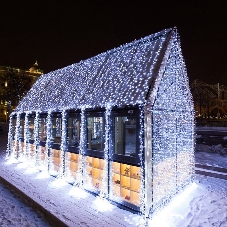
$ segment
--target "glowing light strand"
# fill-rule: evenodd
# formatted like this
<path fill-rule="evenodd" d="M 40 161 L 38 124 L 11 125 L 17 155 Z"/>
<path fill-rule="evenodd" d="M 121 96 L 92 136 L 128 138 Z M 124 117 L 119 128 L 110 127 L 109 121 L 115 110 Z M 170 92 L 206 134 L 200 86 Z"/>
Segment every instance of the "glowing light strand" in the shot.
<path fill-rule="evenodd" d="M 30 158 L 30 153 L 29 138 L 29 118 L 28 120 L 29 116 L 29 112 L 27 111 L 26 111 L 24 123 L 24 157 L 28 159 Z"/>
<path fill-rule="evenodd" d="M 140 191 L 139 195 L 140 201 L 140 211 L 144 218 L 145 219 L 146 219 L 145 212 L 146 208 L 145 199 L 145 177 L 144 179 L 145 174 L 144 161 L 145 161 L 144 158 L 144 106 L 142 105 L 139 106 L 140 114 L 139 120 L 140 122 L 139 142 L 140 145 L 139 148 L 140 168 Z"/>
<path fill-rule="evenodd" d="M 58 178 L 62 178 L 65 177 L 65 154 L 67 150 L 67 112 L 64 108 L 61 113 L 62 113 L 62 126 L 61 137 L 60 154 L 60 164 Z"/>
<path fill-rule="evenodd" d="M 10 156 L 11 151 L 14 150 L 15 143 L 16 144 L 18 143 L 16 142 L 15 139 L 16 136 L 14 135 L 13 137 L 13 133 L 15 134 L 16 129 L 15 131 L 16 124 L 15 127 L 13 124 L 13 116 L 12 114 L 10 115 L 9 124 L 8 140 L 6 154 L 5 158 L 8 159 Z M 13 138 L 14 136 L 14 140 L 13 142 Z"/>
<path fill-rule="evenodd" d="M 82 188 L 83 186 L 83 177 L 84 173 L 83 172 L 85 168 L 85 153 L 86 141 L 85 137 L 86 129 L 86 123 L 85 110 L 85 106 L 82 106 L 81 111 L 81 119 L 80 132 L 81 134 L 80 139 L 80 143 L 79 154 L 81 157 L 81 162 L 78 163 L 78 168 L 76 172 L 76 180 L 74 184 L 74 185 L 79 187 Z"/>
<path fill-rule="evenodd" d="M 104 165 L 101 180 L 102 178 L 102 182 L 99 196 L 101 197 L 99 198 L 107 198 L 108 196 L 108 186 L 111 182 L 112 181 L 108 182 L 108 178 L 109 180 L 110 178 L 108 175 L 109 152 L 109 146 L 110 128 L 110 121 L 111 107 L 108 105 L 107 105 L 105 113 L 105 137 L 104 154 Z"/>
<path fill-rule="evenodd" d="M 38 147 L 40 142 L 39 135 L 39 121 L 40 111 L 36 111 L 34 122 L 34 148 L 33 161 L 34 165 L 38 165 Z"/>
<path fill-rule="evenodd" d="M 194 143 L 193 132 L 194 128 L 193 113 L 193 103 L 191 98 L 185 66 L 176 29 L 168 29 L 161 32 L 132 43 L 124 45 L 92 58 L 55 71 L 41 77 L 18 106 L 16 112 L 26 113 L 25 120 L 25 132 L 27 123 L 26 121 L 27 111 L 37 110 L 48 111 L 47 122 L 47 137 L 45 155 L 48 168 L 49 158 L 48 153 L 52 136 L 51 131 L 52 127 L 51 116 L 53 109 L 62 110 L 64 116 L 64 109 L 81 109 L 81 134 L 79 155 L 83 158 L 78 164 L 75 185 L 82 187 L 85 176 L 86 124 L 85 111 L 88 107 L 92 109 L 106 107 L 104 163 L 103 182 L 99 196 L 103 198 L 108 194 L 107 188 L 109 183 L 111 189 L 112 163 L 108 157 L 111 144 L 110 139 L 109 116 L 112 106 L 122 107 L 129 105 L 140 105 L 140 131 L 139 135 L 140 147 L 139 153 L 140 161 L 140 212 L 145 215 L 145 207 L 149 206 L 154 210 L 165 205 L 173 195 L 191 181 L 194 169 L 193 154 Z M 149 99 L 150 112 L 153 120 L 148 128 L 152 130 L 152 148 L 151 169 L 144 169 L 144 127 L 144 111 L 143 103 L 146 103 L 145 97 L 151 83 L 153 87 L 148 95 Z M 149 170 L 152 174 L 152 192 L 146 192 L 144 176 Z M 61 158 L 65 150 L 66 130 L 62 125 Z M 152 204 L 145 204 L 145 195 L 152 195 Z M 109 163 L 110 181 L 108 183 L 108 163 Z M 64 163 L 61 163 L 61 172 L 64 168 Z M 64 84 L 61 82 L 64 74 Z M 25 146 L 27 139 L 24 135 Z M 69 166 L 65 167 L 69 171 Z"/>
<path fill-rule="evenodd" d="M 50 160 L 50 158 L 48 154 L 50 149 L 50 145 L 52 140 L 52 123 L 51 119 L 52 115 L 52 110 L 51 108 L 48 112 L 47 117 L 47 122 L 46 129 L 47 133 L 46 131 L 47 137 L 45 147 L 43 163 L 45 170 L 48 171 Z"/>
<path fill-rule="evenodd" d="M 107 103 L 111 103 L 112 106 L 133 105 L 144 103 L 144 97 L 151 79 L 157 66 L 158 60 L 165 45 L 166 38 L 170 33 L 172 29 L 167 29 L 162 32 L 152 35 L 125 45 L 81 62 L 50 73 L 40 77 L 35 85 L 16 109 L 16 111 L 37 110 L 47 111 L 50 109 L 62 109 L 63 106 L 74 109 L 84 105 L 88 108 L 105 107 Z M 64 75 L 64 87 L 62 84 L 62 75 Z M 105 67 L 105 70 L 101 70 Z"/>
<path fill-rule="evenodd" d="M 158 209 L 164 206 L 179 190 L 190 182 L 191 172 L 189 171 L 192 167 L 190 161 L 191 153 L 193 149 L 191 141 L 192 141 L 191 136 L 193 134 L 194 126 L 190 119 L 191 117 L 193 118 L 190 108 L 191 104 L 191 99 L 190 92 L 185 84 L 188 84 L 185 80 L 185 71 L 182 71 L 182 65 L 181 58 L 179 55 L 179 46 L 176 38 L 176 34 L 174 34 L 171 41 L 171 49 L 169 57 L 167 60 L 164 73 L 157 90 L 157 97 L 154 103 L 153 112 L 153 119 L 154 119 L 152 128 L 153 144 L 154 163 L 153 168 L 153 192 L 154 190 L 153 199 L 153 210 Z"/>

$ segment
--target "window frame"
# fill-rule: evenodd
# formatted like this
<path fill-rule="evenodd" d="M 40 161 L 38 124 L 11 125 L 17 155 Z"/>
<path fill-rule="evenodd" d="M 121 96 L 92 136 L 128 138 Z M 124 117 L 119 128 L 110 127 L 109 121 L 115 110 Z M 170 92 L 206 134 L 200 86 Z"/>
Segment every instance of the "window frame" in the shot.
<path fill-rule="evenodd" d="M 67 152 L 79 154 L 80 148 L 80 143 L 79 146 L 75 147 L 76 146 L 70 146 L 69 144 L 68 135 L 69 137 L 68 132 L 68 124 L 69 124 L 68 122 L 69 118 L 75 118 L 79 119 L 80 124 L 79 131 L 80 138 L 79 139 L 79 144 L 81 140 L 81 111 L 79 110 L 68 110 L 67 113 L 67 121 L 66 126 L 67 130 L 66 134 L 67 138 Z"/>
<path fill-rule="evenodd" d="M 19 141 L 24 142 L 24 136 L 25 122 L 25 116 L 26 114 L 25 113 L 21 113 L 20 116 L 20 125 L 19 128 L 20 126 L 19 131 Z M 21 134 L 21 131 L 23 131 L 23 134 Z M 21 124 L 22 122 L 21 121 L 23 120 L 23 124 Z"/>
<path fill-rule="evenodd" d="M 62 137 L 62 133 L 60 139 L 60 143 L 55 143 L 57 142 L 53 141 L 53 131 L 52 133 L 53 127 L 53 122 L 52 122 L 54 118 L 61 118 L 61 123 L 62 121 L 62 113 L 60 112 L 52 112 L 51 115 L 51 139 L 50 143 L 49 148 L 60 150 Z M 62 131 L 62 126 L 61 129 Z M 56 135 L 55 136 L 56 138 Z"/>
<path fill-rule="evenodd" d="M 45 141 L 41 141 L 40 138 L 40 127 L 39 123 L 41 122 L 38 122 L 39 127 L 38 125 L 39 129 L 38 127 L 39 136 L 38 134 L 39 144 L 40 146 L 44 146 L 45 148 L 46 143 L 46 139 Z M 43 112 L 39 114 L 39 118 L 38 121 L 40 121 L 40 119 L 45 118 L 47 121 L 47 117 L 48 113 L 44 112 Z M 47 128 L 47 123 L 46 125 L 46 130 Z"/>
<path fill-rule="evenodd" d="M 28 115 L 28 125 L 29 135 L 29 139 L 28 140 L 30 144 L 33 144 L 35 140 L 34 136 L 35 135 L 34 132 L 34 127 L 35 117 L 35 113 L 34 112 L 29 114 Z M 30 119 L 33 119 L 33 127 L 32 131 L 33 137 L 34 139 L 31 139 L 30 136 Z"/>
<path fill-rule="evenodd" d="M 101 151 L 99 150 L 93 150 L 88 148 L 87 146 L 88 142 L 87 137 L 88 139 L 88 133 L 87 126 L 88 126 L 87 122 L 87 118 L 90 117 L 103 117 L 103 128 L 104 128 L 103 132 L 104 146 L 105 146 L 105 126 L 106 122 L 105 117 L 105 110 L 101 109 L 97 110 L 86 110 L 85 113 L 85 128 L 86 132 L 85 143 L 86 144 L 85 149 L 85 155 L 88 156 L 100 158 L 104 158 L 104 151 L 105 147 Z"/>
<path fill-rule="evenodd" d="M 111 131 L 112 135 L 110 137 L 110 145 L 111 143 L 110 150 L 110 154 L 112 161 L 122 163 L 139 166 L 141 165 L 140 162 L 139 154 L 140 148 L 140 137 L 139 139 L 140 131 L 140 111 L 138 107 L 128 107 L 126 108 L 114 108 L 111 112 L 111 116 L 110 114 L 111 120 Z M 129 116 L 134 116 L 136 119 L 136 155 L 132 156 L 120 154 L 115 154 L 115 117 L 126 117 Z"/>

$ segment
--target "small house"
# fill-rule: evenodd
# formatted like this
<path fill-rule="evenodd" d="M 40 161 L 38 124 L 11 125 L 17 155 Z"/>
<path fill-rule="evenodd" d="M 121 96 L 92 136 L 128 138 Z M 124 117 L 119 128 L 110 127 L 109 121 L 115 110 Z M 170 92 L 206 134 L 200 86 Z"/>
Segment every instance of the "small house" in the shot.
<path fill-rule="evenodd" d="M 99 195 L 128 208 L 142 212 L 148 216 L 158 208 L 163 207 L 176 194 L 193 180 L 194 168 L 194 109 L 178 33 L 176 28 L 171 28 L 121 46 L 91 58 L 55 71 L 42 75 L 10 116 L 9 138 L 7 156 L 16 158 L 20 161 L 30 162 L 42 171 L 48 171 L 51 175 L 62 178 L 74 185 L 81 187 L 90 192 Z"/>

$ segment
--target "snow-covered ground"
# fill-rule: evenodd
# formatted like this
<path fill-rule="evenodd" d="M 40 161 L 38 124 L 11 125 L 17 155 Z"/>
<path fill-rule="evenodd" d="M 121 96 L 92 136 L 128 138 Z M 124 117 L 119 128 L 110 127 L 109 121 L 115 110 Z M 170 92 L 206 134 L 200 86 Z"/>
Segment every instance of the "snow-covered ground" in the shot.
<path fill-rule="evenodd" d="M 19 227 L 26 227 L 24 226 L 31 227 L 39 227 L 51 226 L 40 212 L 38 212 L 31 206 L 26 205 L 15 192 L 10 191 L 10 188 L 6 185 L 0 179 L 0 226 L 3 227 L 12 227 L 10 226 Z M 7 137 L 4 135 L 0 135 L 0 149 L 1 153 L 0 157 L 1 161 L 3 161 L 2 156 L 4 153 L 6 149 L 6 143 Z"/>
<path fill-rule="evenodd" d="M 35 171 L 25 165 L 17 163 L 8 163 L 2 158 L 7 144 L 0 142 L 0 176 L 7 180 L 52 213 L 69 226 L 88 227 L 119 227 L 138 226 L 141 222 L 141 216 L 122 209 L 99 199 L 88 193 L 81 191 L 70 185 L 60 181 L 54 178 Z M 174 199 L 163 211 L 156 215 L 153 219 L 148 222 L 149 226 L 162 227 L 166 226 L 177 227 L 209 227 L 214 226 L 227 227 L 227 181 L 225 180 L 198 175 L 196 175 L 194 184 L 189 187 L 181 194 Z M 207 152 L 207 154 L 202 154 L 206 151 L 202 151 L 195 154 L 196 162 L 204 161 L 206 164 L 212 163 L 224 166 L 227 158 L 217 153 Z M 30 219 L 26 219 L 22 211 L 23 218 L 21 218 L 22 223 L 18 224 L 14 224 L 14 226 L 26 226 Z M 14 204 L 9 206 L 12 220 L 19 215 L 12 213 Z M 10 193 L 6 193 L 4 197 L 10 197 Z M 0 203 L 0 209 L 2 209 L 2 203 Z M 34 214 L 31 214 L 34 221 Z M 206 157 L 210 160 L 205 160 Z"/>
<path fill-rule="evenodd" d="M 0 181 L 0 226 L 3 227 L 9 227 L 18 226 L 23 227 L 21 226 L 36 227 L 41 226 L 43 227 L 50 226 L 41 213 L 26 205 L 14 194 L 13 195 L 6 186 Z"/>
<path fill-rule="evenodd" d="M 197 144 L 196 149 L 195 155 L 195 159 L 196 163 L 204 164 L 205 165 L 218 167 L 227 168 L 227 148 L 226 148 L 219 144 L 220 145 L 216 145 L 208 146 L 210 145 Z"/>

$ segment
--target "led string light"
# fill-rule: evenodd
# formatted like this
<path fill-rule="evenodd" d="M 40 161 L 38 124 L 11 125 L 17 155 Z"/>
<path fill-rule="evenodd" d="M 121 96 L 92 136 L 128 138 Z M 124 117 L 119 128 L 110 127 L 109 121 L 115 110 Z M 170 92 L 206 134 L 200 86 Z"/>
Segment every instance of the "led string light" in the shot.
<path fill-rule="evenodd" d="M 30 156 L 29 143 L 29 123 L 28 116 L 29 118 L 29 113 L 27 110 L 25 113 L 24 129 L 24 152 L 23 154 L 25 155 L 23 155 L 25 158 L 29 160 Z"/>
<path fill-rule="evenodd" d="M 13 121 L 13 115 L 10 115 L 9 124 L 8 140 L 6 154 L 5 158 L 8 159 L 9 159 L 11 152 L 12 151 L 14 150 L 16 145 L 14 144 L 17 144 L 17 140 L 16 142 L 15 137 L 17 136 L 13 136 L 13 133 L 17 134 L 16 133 L 16 129 L 14 128 Z M 14 137 L 14 141 L 13 142 L 13 137 Z"/>
<path fill-rule="evenodd" d="M 140 114 L 139 150 L 140 166 L 140 211 L 144 216 L 144 223 L 149 209 L 153 212 L 166 204 L 172 196 L 193 180 L 194 166 L 194 114 L 192 98 L 190 92 L 185 65 L 182 54 L 178 35 L 176 29 L 166 29 L 166 30 L 111 50 L 94 57 L 41 76 L 16 109 L 18 123 L 19 113 L 26 113 L 25 120 L 25 147 L 27 143 L 27 111 L 38 111 L 43 112 L 48 111 L 47 120 L 47 135 L 44 164 L 47 169 L 50 161 L 48 154 L 52 137 L 52 128 L 51 115 L 53 111 L 62 112 L 61 144 L 59 177 L 66 177 L 70 171 L 70 165 L 66 165 L 64 161 L 67 148 L 67 109 L 81 109 L 80 140 L 79 155 L 83 158 L 79 161 L 74 185 L 82 187 L 86 174 L 85 164 L 86 136 L 86 120 L 85 109 L 105 108 L 105 132 L 104 165 L 102 177 L 102 184 L 99 197 L 104 198 L 108 197 L 108 184 L 111 192 L 113 188 L 112 181 L 112 161 L 110 161 L 109 152 L 111 144 L 110 115 L 112 107 L 139 106 Z M 144 168 L 144 130 L 150 130 L 149 134 L 152 138 L 150 145 L 151 163 L 148 169 Z M 145 176 L 149 175 L 152 179 L 152 191 L 145 188 Z M 150 125 L 146 125 L 147 120 L 144 111 L 145 105 L 151 116 Z M 146 204 L 146 195 L 152 198 L 151 203 Z M 15 142 L 20 137 L 15 135 Z"/>
<path fill-rule="evenodd" d="M 140 201 L 140 211 L 144 218 L 145 221 L 146 217 L 146 212 L 145 195 L 145 178 L 144 178 L 146 170 L 144 168 L 144 131 L 144 106 L 142 105 L 139 106 L 140 114 L 139 120 L 140 122 L 139 142 L 140 146 L 139 152 L 140 164 L 140 191 L 139 195 Z"/>
<path fill-rule="evenodd" d="M 25 119 L 23 119 L 22 115 L 23 116 L 25 117 L 25 113 L 23 113 L 23 115 L 22 114 L 21 112 L 20 115 L 18 115 L 17 123 L 19 124 L 18 127 L 18 140 L 22 137 L 23 141 L 23 142 L 17 141 L 19 142 L 19 148 L 18 157 L 22 159 L 22 162 L 24 158 L 25 160 L 25 151 L 26 153 L 25 148 L 24 135 Z"/>
<path fill-rule="evenodd" d="M 50 158 L 48 154 L 49 150 L 51 149 L 50 144 L 51 146 L 52 136 L 52 125 L 51 118 L 52 114 L 52 110 L 51 108 L 48 112 L 47 116 L 47 120 L 46 131 L 47 137 L 45 147 L 43 163 L 43 167 L 44 167 L 46 171 L 48 170 L 50 162 Z"/>
<path fill-rule="evenodd" d="M 169 58 L 166 63 L 165 72 L 157 90 L 157 96 L 152 110 L 153 114 L 153 124 L 152 128 L 153 142 L 153 192 L 153 200 L 152 209 L 154 210 L 164 206 L 175 193 L 192 181 L 193 164 L 190 162 L 193 158 L 193 138 L 194 126 L 192 109 L 193 107 L 189 88 L 185 79 L 185 69 L 181 67 L 183 63 L 179 51 L 179 47 L 175 33 L 171 41 L 172 44 Z"/>
<path fill-rule="evenodd" d="M 81 134 L 80 139 L 80 143 L 79 154 L 81 157 L 81 162 L 78 163 L 78 168 L 76 172 L 76 180 L 74 184 L 74 186 L 77 186 L 81 188 L 83 187 L 83 178 L 84 174 L 83 171 L 85 168 L 85 157 L 86 139 L 85 137 L 86 133 L 86 125 L 85 108 L 87 107 L 83 106 L 81 109 L 81 117 L 80 132 Z"/>
<path fill-rule="evenodd" d="M 15 136 L 14 140 L 13 149 L 11 154 L 12 154 L 14 158 L 17 158 L 22 152 L 22 147 L 20 141 L 19 143 L 20 131 L 20 118 L 21 114 L 19 113 L 17 113 L 16 118 L 17 116 L 16 121 Z M 13 127 L 12 124 L 11 127 Z M 11 132 L 11 129 L 10 130 Z"/>
<path fill-rule="evenodd" d="M 60 164 L 58 178 L 61 178 L 65 177 L 65 154 L 67 150 L 67 112 L 64 108 L 62 111 L 62 123 L 61 138 L 60 155 Z"/>
<path fill-rule="evenodd" d="M 110 122 L 111 106 L 107 105 L 105 113 L 105 135 L 104 152 L 104 165 L 102 175 L 101 177 L 102 181 L 99 197 L 103 199 L 108 197 L 108 185 L 112 184 L 111 183 L 111 179 L 108 183 L 108 179 L 112 178 L 108 176 L 108 172 L 109 154 L 109 145 L 110 127 Z"/>
<path fill-rule="evenodd" d="M 72 181 L 71 164 L 72 157 L 72 153 L 68 152 L 68 144 L 69 146 L 68 140 L 69 138 L 67 136 L 67 119 L 68 117 L 67 108 L 65 109 L 64 118 L 62 113 L 62 139 L 65 142 L 61 141 L 61 146 L 63 147 L 60 149 L 65 151 L 64 158 L 66 160 L 62 161 L 64 162 L 64 177 L 66 181 L 70 182 Z M 66 153 L 67 151 L 67 155 Z M 74 179 L 73 180 L 74 182 Z"/>
<path fill-rule="evenodd" d="M 38 165 L 39 161 L 38 160 L 38 152 L 39 154 L 38 147 L 40 142 L 39 135 L 39 119 L 40 111 L 36 111 L 34 122 L 34 153 L 32 159 L 34 165 Z"/>
<path fill-rule="evenodd" d="M 16 109 L 16 112 L 20 110 L 23 112 L 27 110 L 35 111 L 39 109 L 46 112 L 50 109 L 62 109 L 63 106 L 69 109 L 78 109 L 85 104 L 87 108 L 105 107 L 108 102 L 112 106 L 134 105 L 144 103 L 144 99 L 151 79 L 156 72 L 158 65 L 158 60 L 164 51 L 167 38 L 171 32 L 171 28 L 161 32 L 141 39 L 106 52 L 94 57 L 41 76 Z M 61 82 L 64 77 L 64 84 Z"/>

